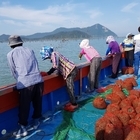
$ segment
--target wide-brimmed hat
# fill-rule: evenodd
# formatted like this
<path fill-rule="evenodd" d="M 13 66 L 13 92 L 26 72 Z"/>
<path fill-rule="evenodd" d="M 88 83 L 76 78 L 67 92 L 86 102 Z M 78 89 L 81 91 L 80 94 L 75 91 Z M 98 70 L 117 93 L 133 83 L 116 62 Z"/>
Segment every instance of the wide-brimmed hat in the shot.
<path fill-rule="evenodd" d="M 9 46 L 13 46 L 16 45 L 24 43 L 23 42 L 20 36 L 16 35 L 11 35 L 9 38 Z"/>
<path fill-rule="evenodd" d="M 42 59 L 43 60 L 44 60 L 51 57 L 51 55 L 53 51 L 53 47 L 51 47 L 45 46 L 41 48 L 40 52 Z"/>
<path fill-rule="evenodd" d="M 128 33 L 126 36 L 126 38 L 131 37 L 133 37 L 135 35 L 131 33 Z"/>

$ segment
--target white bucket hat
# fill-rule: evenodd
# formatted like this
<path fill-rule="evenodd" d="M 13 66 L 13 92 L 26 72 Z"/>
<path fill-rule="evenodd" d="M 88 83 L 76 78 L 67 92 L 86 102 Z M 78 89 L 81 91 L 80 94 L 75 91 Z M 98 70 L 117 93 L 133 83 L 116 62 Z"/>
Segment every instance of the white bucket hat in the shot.
<path fill-rule="evenodd" d="M 21 38 L 19 37 L 21 36 L 15 35 L 11 35 L 9 38 L 9 46 L 13 46 L 16 45 L 24 43 L 23 42 Z"/>
<path fill-rule="evenodd" d="M 90 48 L 89 44 L 89 40 L 87 39 L 83 39 L 80 44 L 79 43 L 80 48 Z"/>

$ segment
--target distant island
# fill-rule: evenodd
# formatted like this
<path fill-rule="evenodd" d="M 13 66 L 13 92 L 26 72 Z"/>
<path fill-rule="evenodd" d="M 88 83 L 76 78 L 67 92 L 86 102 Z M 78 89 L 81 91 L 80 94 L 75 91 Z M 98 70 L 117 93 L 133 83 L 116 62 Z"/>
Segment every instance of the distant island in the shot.
<path fill-rule="evenodd" d="M 96 24 L 94 25 L 89 27 L 83 28 L 66 28 L 62 27 L 58 28 L 55 30 L 51 32 L 39 33 L 37 33 L 30 35 L 25 36 L 21 35 L 21 36 L 24 41 L 35 41 L 52 40 L 58 40 L 60 39 L 65 41 L 70 39 L 74 39 L 89 38 L 104 38 L 108 36 L 109 35 L 113 35 L 114 37 L 118 37 L 117 34 L 116 34 L 112 31 L 106 27 L 100 24 Z M 0 42 L 7 42 L 10 35 L 8 35 L 2 34 L 4 35 L 0 35 Z"/>

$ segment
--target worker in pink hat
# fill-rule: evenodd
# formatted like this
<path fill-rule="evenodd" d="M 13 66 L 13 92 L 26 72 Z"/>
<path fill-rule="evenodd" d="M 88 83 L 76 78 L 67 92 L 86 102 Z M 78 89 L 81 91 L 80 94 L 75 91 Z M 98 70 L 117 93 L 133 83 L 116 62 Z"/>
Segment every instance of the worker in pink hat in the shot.
<path fill-rule="evenodd" d="M 101 67 L 102 59 L 100 55 L 89 43 L 89 39 L 83 39 L 79 45 L 81 49 L 79 56 L 80 60 L 81 59 L 83 55 L 89 63 L 90 61 L 90 69 L 88 77 L 88 85 L 86 91 L 87 93 L 91 93 L 95 91 L 94 90 L 99 88 L 99 79 L 100 71 Z"/>

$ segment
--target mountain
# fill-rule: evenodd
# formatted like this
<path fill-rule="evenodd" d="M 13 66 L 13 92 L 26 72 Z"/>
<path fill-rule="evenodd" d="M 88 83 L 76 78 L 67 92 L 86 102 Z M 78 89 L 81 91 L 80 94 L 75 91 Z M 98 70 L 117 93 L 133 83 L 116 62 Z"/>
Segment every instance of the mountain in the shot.
<path fill-rule="evenodd" d="M 88 34 L 93 37 L 106 37 L 110 35 L 114 35 L 112 36 L 117 37 L 117 34 L 116 34 L 112 31 L 105 27 L 100 24 L 96 24 L 94 25 L 89 27 L 83 28 L 62 28 L 62 27 L 57 29 L 52 32 L 52 33 L 56 34 L 54 33 L 62 32 L 63 30 L 63 32 L 67 31 L 71 31 L 75 30 L 83 32 Z"/>
<path fill-rule="evenodd" d="M 7 35 L 4 34 L 0 35 L 0 42 L 7 41 L 10 35 Z"/>
<path fill-rule="evenodd" d="M 112 36 L 117 37 L 117 35 L 112 31 L 106 27 L 100 24 L 96 24 L 94 25 L 89 27 L 81 28 L 66 28 L 62 27 L 58 28 L 51 32 L 40 33 L 36 33 L 31 35 L 23 36 L 21 36 L 24 41 L 40 40 L 53 39 L 70 39 L 87 38 L 100 38 L 107 37 L 109 35 L 114 35 Z M 4 42 L 8 40 L 8 37 L 11 35 L 6 35 L 4 34 L 0 36 L 0 42 Z"/>

